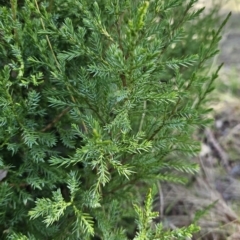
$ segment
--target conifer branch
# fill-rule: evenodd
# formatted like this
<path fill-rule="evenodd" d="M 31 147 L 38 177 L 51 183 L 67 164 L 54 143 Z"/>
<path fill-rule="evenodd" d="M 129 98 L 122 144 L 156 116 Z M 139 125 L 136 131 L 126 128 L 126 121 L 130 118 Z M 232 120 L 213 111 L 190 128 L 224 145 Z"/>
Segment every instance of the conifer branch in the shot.
<path fill-rule="evenodd" d="M 178 98 L 178 100 L 176 104 L 174 106 L 171 112 L 167 118 L 165 115 L 162 123 L 153 133 L 148 139 L 148 141 L 152 141 L 154 138 L 161 130 L 165 125 L 165 123 L 167 119 L 171 119 L 172 117 L 175 113 L 177 108 L 180 103 L 180 98 Z"/>
<path fill-rule="evenodd" d="M 219 69 L 211 76 L 201 74 L 205 68 L 204 63 L 216 53 L 220 30 L 212 33 L 212 39 L 208 38 L 211 21 L 198 21 L 202 10 L 192 11 L 190 8 L 197 0 L 184 1 L 180 0 L 160 1 L 115 1 L 105 0 L 92 2 L 68 0 L 66 5 L 62 0 L 48 1 L 49 5 L 38 1 L 21 1 L 21 8 L 17 4 L 17 0 L 13 0 L 0 6 L 1 19 L 0 60 L 0 164 L 3 174 L 6 168 L 10 174 L 0 183 L 1 203 L 0 229 L 4 229 L 4 237 L 11 239 L 88 239 L 92 238 L 107 239 L 127 239 L 127 232 L 136 240 L 149 239 L 176 239 L 180 236 L 184 239 L 199 229 L 192 225 L 166 232 L 160 223 L 152 228 L 152 221 L 157 215 L 152 209 L 152 191 L 147 195 L 144 207 L 134 204 L 134 210 L 130 202 L 141 202 L 143 194 L 153 182 L 185 182 L 175 171 L 192 174 L 196 172 L 197 166 L 188 162 L 184 156 L 198 152 L 197 145 L 191 138 L 194 127 L 202 126 L 207 122 L 202 116 L 207 112 L 203 104 L 210 91 Z M 163 194 L 158 184 L 161 218 L 164 212 Z M 183 157 L 177 161 L 171 156 L 177 152 Z M 137 233 L 128 226 L 133 226 L 136 215 Z M 67 131 L 64 126 L 66 121 L 70 126 Z M 18 71 L 17 76 L 12 75 L 12 70 Z M 188 23 L 194 20 L 194 28 Z M 129 220 L 125 219 L 126 211 L 129 216 Z M 42 125 L 46 118 L 51 120 Z M 206 13 L 211 19 L 212 13 Z M 57 131 L 49 131 L 55 127 Z M 14 170 L 10 171 L 10 165 Z"/>
<path fill-rule="evenodd" d="M 48 36 L 49 35 L 46 35 L 46 39 L 47 41 L 52 54 L 55 61 L 59 70 L 61 69 L 60 65 L 54 52 L 53 49 L 52 45 Z M 41 16 L 41 14 L 37 0 L 34 0 L 35 2 L 36 7 L 38 12 L 40 15 Z M 42 26 L 44 30 L 45 32 L 46 30 L 45 25 L 43 21 L 42 17 L 40 17 L 40 19 Z"/>

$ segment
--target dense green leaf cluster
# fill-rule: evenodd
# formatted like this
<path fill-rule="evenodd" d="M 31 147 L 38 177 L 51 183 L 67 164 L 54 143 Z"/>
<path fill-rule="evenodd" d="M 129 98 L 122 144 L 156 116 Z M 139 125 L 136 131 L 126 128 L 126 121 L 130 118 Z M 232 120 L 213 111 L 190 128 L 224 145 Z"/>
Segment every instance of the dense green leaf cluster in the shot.
<path fill-rule="evenodd" d="M 198 0 L 154 0 L 150 1 L 110 0 L 57 0 L 45 1 L 28 0 L 22 1 L 12 0 L 0 5 L 0 170 L 7 171 L 7 176 L 0 183 L 0 229 L 1 239 L 122 239 L 133 238 L 137 240 L 150 239 L 185 239 L 198 229 L 193 225 L 172 231 L 165 231 L 161 224 L 152 229 L 151 222 L 157 215 L 151 211 L 152 193 L 147 196 L 145 208 L 137 205 L 148 188 L 158 181 L 184 182 L 185 180 L 179 172 L 192 173 L 197 172 L 197 166 L 189 162 L 187 156 L 196 153 L 200 146 L 192 137 L 193 130 L 208 123 L 204 101 L 213 88 L 213 82 L 217 77 L 219 69 L 209 77 L 205 72 L 205 63 L 216 54 L 220 31 L 213 31 L 216 18 L 214 11 L 203 17 L 203 9 L 197 10 L 192 7 Z"/>

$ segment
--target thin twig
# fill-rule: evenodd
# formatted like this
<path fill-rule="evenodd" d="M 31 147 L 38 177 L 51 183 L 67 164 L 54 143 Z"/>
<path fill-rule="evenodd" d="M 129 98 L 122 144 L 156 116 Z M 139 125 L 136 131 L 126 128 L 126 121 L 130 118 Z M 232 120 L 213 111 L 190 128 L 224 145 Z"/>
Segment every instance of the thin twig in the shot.
<path fill-rule="evenodd" d="M 163 119 L 162 123 L 153 133 L 148 139 L 148 141 L 153 140 L 155 136 L 159 133 L 164 126 L 167 119 L 166 114 Z M 178 100 L 175 105 L 170 114 L 169 115 L 168 119 L 171 119 L 174 115 L 180 102 L 180 98 L 178 98 Z"/>
<path fill-rule="evenodd" d="M 143 111 L 141 120 L 139 128 L 139 131 L 137 132 L 141 132 L 142 130 L 142 128 L 144 120 L 146 113 L 146 109 L 147 105 L 146 101 L 144 101 L 143 106 Z"/>
<path fill-rule="evenodd" d="M 60 69 L 60 65 L 54 52 L 50 41 L 48 35 L 46 35 L 46 37 L 48 44 L 53 56 L 58 68 Z M 35 4 L 38 12 L 41 16 L 41 13 L 38 5 L 37 0 L 35 0 Z M 45 25 L 42 19 L 42 17 L 40 17 L 40 19 L 42 26 L 44 30 L 45 32 L 46 30 Z"/>
<path fill-rule="evenodd" d="M 207 138 L 209 142 L 213 147 L 217 153 L 220 159 L 223 166 L 227 172 L 228 173 L 229 173 L 231 169 L 229 163 L 229 159 L 227 154 L 220 145 L 214 136 L 212 132 L 208 127 L 205 131 Z"/>
<path fill-rule="evenodd" d="M 160 182 L 158 181 L 157 180 L 157 184 L 159 196 L 159 205 L 160 215 L 160 219 L 163 219 L 164 215 L 164 203 L 163 194 Z"/>
<path fill-rule="evenodd" d="M 133 185 L 140 179 L 137 178 L 135 178 L 131 180 L 121 185 L 121 184 L 116 187 L 110 191 L 104 194 L 106 194 L 106 195 L 115 193 L 117 191 L 120 189 L 121 189 L 129 185 Z"/>
<path fill-rule="evenodd" d="M 60 114 L 55 117 L 51 123 L 50 123 L 45 127 L 41 130 L 41 132 L 45 132 L 46 130 L 50 129 L 60 120 L 62 116 L 66 114 L 71 108 L 72 107 L 68 107 L 64 109 Z"/>

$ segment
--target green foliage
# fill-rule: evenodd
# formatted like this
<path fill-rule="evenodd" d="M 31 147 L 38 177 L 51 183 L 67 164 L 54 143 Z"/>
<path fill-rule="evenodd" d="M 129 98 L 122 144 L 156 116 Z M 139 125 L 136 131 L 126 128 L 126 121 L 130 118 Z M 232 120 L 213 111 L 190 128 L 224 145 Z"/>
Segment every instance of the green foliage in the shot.
<path fill-rule="evenodd" d="M 138 227 L 138 231 L 134 240 L 146 240 L 150 239 L 154 240 L 175 239 L 180 239 L 184 240 L 184 239 L 192 237 L 192 234 L 199 231 L 199 227 L 193 224 L 189 225 L 189 226 L 178 229 L 172 231 L 168 231 L 164 230 L 162 224 L 158 224 L 153 228 L 150 227 L 151 222 L 152 224 L 153 219 L 157 217 L 158 216 L 158 212 L 152 212 L 151 208 L 152 204 L 152 195 L 151 190 L 146 198 L 145 207 L 146 208 L 142 209 L 134 204 L 134 207 L 136 212 L 138 216 L 138 221 L 137 223 Z"/>
<path fill-rule="evenodd" d="M 157 214 L 151 211 L 152 197 L 151 191 L 147 196 L 144 208 L 138 205 L 147 189 L 158 181 L 184 182 L 186 173 L 195 173 L 198 169 L 196 165 L 189 162 L 189 158 L 199 150 L 199 144 L 192 137 L 193 131 L 209 122 L 205 114 L 209 111 L 204 105 L 207 96 L 212 90 L 220 68 L 210 76 L 205 74 L 206 63 L 217 53 L 217 45 L 220 39 L 220 31 L 225 22 L 218 31 L 213 30 L 217 17 L 214 11 L 203 16 L 203 9 L 197 10 L 193 8 L 197 0 L 159 0 L 147 1 L 111 0 L 91 1 L 87 0 L 23 1 L 12 0 L 0 4 L 0 153 L 1 171 L 7 171 L 7 175 L 1 180 L 0 191 L 0 229 L 1 239 L 134 239 L 184 239 L 199 229 L 193 225 L 171 231 L 166 229 L 160 224 L 153 225 L 153 221 Z"/>

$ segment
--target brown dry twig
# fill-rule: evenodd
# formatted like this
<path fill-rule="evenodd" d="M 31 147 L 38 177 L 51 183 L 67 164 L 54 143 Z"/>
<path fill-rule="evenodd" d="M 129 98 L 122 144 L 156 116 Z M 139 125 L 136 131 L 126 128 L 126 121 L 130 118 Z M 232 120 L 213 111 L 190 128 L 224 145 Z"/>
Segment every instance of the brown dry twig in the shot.
<path fill-rule="evenodd" d="M 40 131 L 43 132 L 47 131 L 47 130 L 52 128 L 61 118 L 61 117 L 67 113 L 71 108 L 72 107 L 68 107 L 64 109 L 60 114 L 55 117 L 51 123 L 50 123 L 45 127 Z"/>
<path fill-rule="evenodd" d="M 217 153 L 224 168 L 227 172 L 228 173 L 230 172 L 231 168 L 229 163 L 229 159 L 227 154 L 221 146 L 214 136 L 214 135 L 210 129 L 208 128 L 206 128 L 205 133 L 207 137 L 208 142 L 209 142 Z"/>

